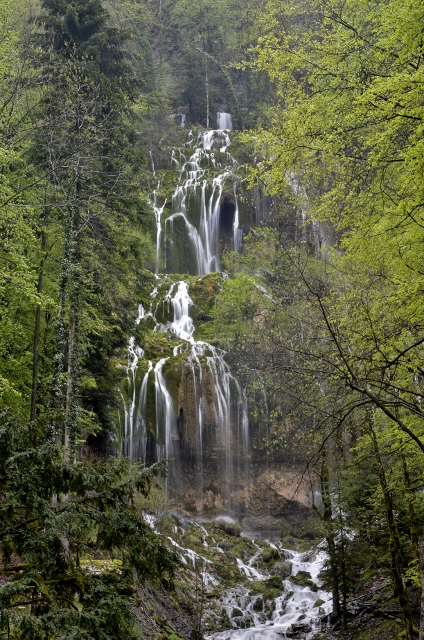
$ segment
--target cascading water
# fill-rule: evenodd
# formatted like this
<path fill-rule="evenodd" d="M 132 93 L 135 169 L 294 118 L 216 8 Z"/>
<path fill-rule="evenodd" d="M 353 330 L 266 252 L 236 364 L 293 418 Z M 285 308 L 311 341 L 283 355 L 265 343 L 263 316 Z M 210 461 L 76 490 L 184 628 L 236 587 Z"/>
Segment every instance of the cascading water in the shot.
<path fill-rule="evenodd" d="M 246 395 L 225 361 L 225 354 L 207 341 L 195 338 L 199 333 L 199 293 L 221 286 L 226 274 L 219 274 L 223 251 L 239 249 L 242 237 L 233 171 L 235 162 L 229 152 L 231 121 L 229 114 L 220 113 L 218 117 L 219 130 L 194 135 L 190 132 L 187 147 L 171 152 L 170 171 L 175 176 L 176 186 L 172 194 L 164 195 L 165 174 L 155 170 L 152 162 L 155 185 L 150 201 L 156 219 L 156 279 L 152 284 L 148 312 L 140 305 L 134 335 L 129 342 L 127 371 L 128 393 L 123 400 L 124 410 L 122 452 L 133 461 L 143 460 L 147 465 L 162 458 L 171 459 L 167 488 L 169 495 L 189 512 L 238 515 L 234 496 L 247 491 L 249 475 L 249 428 Z M 274 640 L 292 635 L 293 625 L 300 624 L 308 638 L 319 623 L 319 617 L 331 610 L 329 593 L 297 585 L 288 579 L 281 581 L 281 595 L 275 598 L 274 612 L 267 619 L 257 608 L 257 595 L 252 594 L 245 580 L 266 581 L 272 577 L 256 566 L 263 550 L 258 545 L 250 560 L 236 560 L 243 584 L 224 592 L 221 601 L 233 628 L 210 635 L 210 640 Z M 213 561 L 169 538 L 184 562 L 203 566 L 202 577 L 205 587 L 221 584 L 213 572 Z M 290 560 L 293 576 L 299 571 L 308 572 L 315 583 L 324 561 L 323 552 L 310 561 L 302 554 L 286 550 L 278 543 L 278 552 Z M 158 275 L 165 272 L 190 274 L 189 278 Z M 210 493 L 221 494 L 218 502 L 210 503 Z M 211 486 L 211 479 L 216 478 L 219 490 Z M 233 615 L 235 608 L 242 614 L 237 618 Z M 223 549 L 216 545 L 216 553 L 223 554 Z M 205 541 L 208 533 L 203 529 Z"/>
<path fill-rule="evenodd" d="M 273 546 L 285 555 L 287 563 L 291 565 L 291 576 L 283 581 L 281 586 L 282 594 L 274 599 L 274 610 L 267 620 L 261 611 L 261 596 L 251 594 L 248 586 L 231 588 L 223 595 L 222 605 L 235 626 L 230 630 L 222 631 L 208 636 L 208 640 L 282 640 L 282 638 L 311 638 L 321 627 L 321 617 L 326 616 L 331 612 L 332 604 L 330 594 L 319 587 L 319 575 L 325 563 L 326 555 L 321 549 L 310 557 L 304 553 L 284 549 L 280 544 Z M 253 565 L 257 556 L 262 553 L 261 548 L 246 564 L 238 560 L 239 567 L 245 574 L 249 580 L 265 580 L 270 577 L 256 570 Z M 310 586 L 301 586 L 292 580 L 300 572 L 310 577 Z M 237 618 L 232 615 L 235 609 L 238 614 Z"/>
<path fill-rule="evenodd" d="M 151 204 L 155 213 L 157 229 L 157 263 L 164 264 L 164 270 L 169 273 L 186 273 L 203 275 L 215 271 L 220 271 L 220 256 L 225 248 L 238 249 L 241 238 L 236 191 L 233 175 L 236 162 L 229 152 L 230 138 L 226 131 L 220 129 L 201 133 L 196 136 L 190 133 L 185 153 L 173 151 L 171 157 L 171 167 L 176 173 L 177 186 L 171 198 L 170 211 L 165 210 L 168 203 L 164 198 L 159 205 L 158 193 L 161 189 L 163 176 L 159 176 L 154 172 L 157 184 L 151 199 Z"/>
<path fill-rule="evenodd" d="M 147 463 L 164 458 L 171 458 L 169 489 L 179 491 L 181 462 L 190 470 L 196 490 L 195 503 L 202 509 L 204 498 L 203 476 L 204 450 L 206 443 L 215 450 L 215 471 L 224 482 L 225 490 L 221 505 L 224 510 L 231 511 L 231 494 L 235 476 L 246 475 L 248 470 L 248 422 L 246 397 L 236 378 L 232 375 L 221 351 L 207 342 L 194 339 L 195 323 L 189 313 L 195 306 L 189 294 L 190 282 L 180 280 L 169 284 L 171 278 L 158 276 L 151 295 L 151 305 L 148 314 L 141 305 L 136 327 L 143 332 L 148 325 L 161 345 L 161 352 L 151 355 L 146 345 L 137 346 L 135 336 L 130 339 L 127 371 L 129 394 L 124 410 L 123 451 L 132 461 L 141 460 Z M 171 199 L 161 196 L 163 176 L 152 166 L 156 185 L 150 200 L 156 221 L 156 235 L 157 275 L 163 265 L 170 272 L 184 272 L 201 276 L 220 271 L 222 251 L 238 249 L 241 239 L 235 184 L 232 174 L 235 162 L 228 150 L 230 139 L 226 130 L 232 128 L 230 114 L 217 114 L 222 129 L 199 133 L 196 137 L 190 132 L 185 152 L 172 150 L 171 168 L 175 173 L 177 184 Z M 158 289 L 167 289 L 160 304 Z M 170 375 L 175 381 L 170 387 Z"/>
<path fill-rule="evenodd" d="M 217 128 L 221 130 L 233 131 L 232 117 L 231 114 L 223 112 L 218 112 L 217 117 Z"/>

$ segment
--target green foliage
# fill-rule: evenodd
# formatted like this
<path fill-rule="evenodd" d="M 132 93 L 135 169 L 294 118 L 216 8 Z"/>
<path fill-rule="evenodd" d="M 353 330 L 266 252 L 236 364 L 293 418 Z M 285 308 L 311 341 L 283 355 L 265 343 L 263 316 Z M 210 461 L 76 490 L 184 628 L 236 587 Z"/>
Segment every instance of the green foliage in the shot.
<path fill-rule="evenodd" d="M 0 434 L 0 507 L 1 515 L 0 538 L 3 568 L 2 573 L 7 577 L 0 588 L 1 629 L 0 637 L 16 638 L 79 637 L 110 639 L 137 637 L 132 617 L 129 613 L 129 600 L 134 589 L 136 579 L 158 581 L 162 578 L 171 577 L 176 560 L 174 554 L 168 551 L 141 516 L 133 501 L 135 491 L 147 496 L 153 479 L 165 471 L 163 462 L 147 470 L 137 466 L 129 467 L 126 461 L 113 459 L 95 464 L 76 462 L 70 465 L 63 463 L 60 448 L 40 442 L 34 447 L 34 431 L 21 425 L 11 416 L 3 413 Z"/>

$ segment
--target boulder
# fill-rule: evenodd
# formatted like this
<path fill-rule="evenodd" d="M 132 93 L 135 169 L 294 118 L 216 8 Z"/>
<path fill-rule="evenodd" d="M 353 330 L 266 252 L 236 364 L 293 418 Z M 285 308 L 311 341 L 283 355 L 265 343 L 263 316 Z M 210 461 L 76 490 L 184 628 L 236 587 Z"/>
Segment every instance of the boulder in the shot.
<path fill-rule="evenodd" d="M 286 560 L 287 561 L 276 562 L 272 568 L 271 574 L 281 577 L 283 580 L 287 578 L 291 575 L 292 571 L 292 563 Z"/>

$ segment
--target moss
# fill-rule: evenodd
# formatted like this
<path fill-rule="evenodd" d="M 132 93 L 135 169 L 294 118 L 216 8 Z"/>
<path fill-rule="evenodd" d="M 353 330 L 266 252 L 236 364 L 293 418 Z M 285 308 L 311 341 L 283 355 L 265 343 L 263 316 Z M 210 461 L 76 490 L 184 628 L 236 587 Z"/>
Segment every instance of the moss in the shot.
<path fill-rule="evenodd" d="M 152 370 L 149 375 L 147 387 L 146 410 L 146 426 L 148 435 L 155 436 L 156 430 L 156 395 L 154 381 L 154 373 Z"/>
<path fill-rule="evenodd" d="M 174 403 L 175 408 L 178 403 L 178 395 L 179 387 L 181 383 L 182 375 L 182 369 L 181 362 L 177 360 L 170 359 L 164 366 L 162 371 L 166 381 L 168 391 Z"/>
<path fill-rule="evenodd" d="M 198 547 L 202 546 L 202 540 L 194 535 L 190 534 L 185 536 L 184 537 L 184 545 L 189 548 L 194 547 Z"/>
<path fill-rule="evenodd" d="M 216 564 L 215 570 L 217 577 L 226 583 L 230 584 L 239 583 L 241 582 L 240 578 L 240 574 L 237 565 L 229 562 L 227 558 L 225 564 Z"/>
<path fill-rule="evenodd" d="M 249 583 L 249 592 L 251 595 L 262 594 L 266 592 L 267 588 L 265 582 L 254 580 Z"/>
<path fill-rule="evenodd" d="M 281 590 L 282 586 L 282 582 L 280 578 L 277 576 L 271 576 L 273 577 L 267 579 L 265 582 L 267 588 L 272 589 L 277 589 Z"/>
<path fill-rule="evenodd" d="M 220 288 L 223 276 L 219 273 L 212 273 L 200 278 L 192 279 L 189 286 L 189 295 L 193 301 L 194 307 L 192 314 L 196 330 L 196 337 L 200 339 L 208 337 L 210 329 L 210 325 L 213 320 L 216 297 Z"/>
<path fill-rule="evenodd" d="M 279 559 L 280 555 L 278 550 L 273 548 L 267 548 L 269 549 L 265 549 L 262 555 L 262 558 L 265 563 L 269 563 L 273 560 Z"/>
<path fill-rule="evenodd" d="M 231 548 L 228 550 L 228 554 L 241 560 L 243 560 L 247 557 L 246 551 L 243 544 L 241 543 L 236 545 L 235 545 Z"/>
<path fill-rule="evenodd" d="M 305 571 L 300 571 L 295 575 L 289 577 L 290 582 L 299 586 L 304 587 L 310 587 L 311 591 L 316 592 L 319 590 L 315 582 L 312 581 L 310 573 Z"/>
<path fill-rule="evenodd" d="M 145 336 L 143 346 L 147 359 L 154 361 L 159 360 L 163 358 L 172 356 L 173 349 L 177 341 L 171 337 L 171 340 L 168 333 L 152 331 Z"/>
<path fill-rule="evenodd" d="M 225 533 L 230 536 L 234 536 L 239 537 L 242 530 L 241 526 L 235 523 L 229 523 L 225 521 L 217 520 L 219 521 L 214 522 L 214 527 L 221 530 Z"/>
<path fill-rule="evenodd" d="M 173 534 L 174 536 L 174 528 L 177 526 L 178 522 L 176 518 L 172 515 L 167 515 L 167 516 L 163 518 L 161 524 L 160 529 L 162 534 L 166 535 L 170 535 Z"/>

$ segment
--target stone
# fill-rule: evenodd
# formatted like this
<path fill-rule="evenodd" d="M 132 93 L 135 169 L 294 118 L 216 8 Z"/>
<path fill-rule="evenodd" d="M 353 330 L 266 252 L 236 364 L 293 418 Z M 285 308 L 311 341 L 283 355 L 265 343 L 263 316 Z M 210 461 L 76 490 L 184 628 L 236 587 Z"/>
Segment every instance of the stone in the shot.
<path fill-rule="evenodd" d="M 298 624 L 292 624 L 285 632 L 286 636 L 290 638 L 301 638 L 305 636 L 303 635 L 312 632 L 312 627 L 308 624 L 304 623 L 300 623 Z"/>
<path fill-rule="evenodd" d="M 281 577 L 283 580 L 287 578 L 291 575 L 292 571 L 292 563 L 286 560 L 287 561 L 276 562 L 271 570 L 271 574 Z"/>

